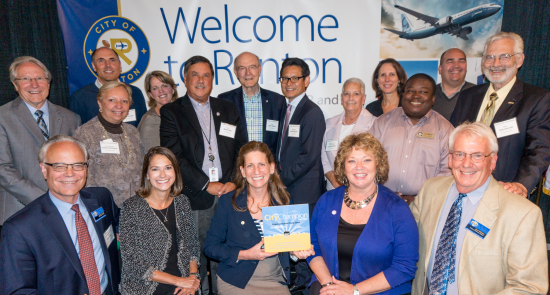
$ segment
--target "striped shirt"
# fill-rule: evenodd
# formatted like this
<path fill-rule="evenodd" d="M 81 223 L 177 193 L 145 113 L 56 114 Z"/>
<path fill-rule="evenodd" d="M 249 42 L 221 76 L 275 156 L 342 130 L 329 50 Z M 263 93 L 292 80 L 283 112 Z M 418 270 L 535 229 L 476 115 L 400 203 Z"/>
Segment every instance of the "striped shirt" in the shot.
<path fill-rule="evenodd" d="M 245 112 L 247 128 L 248 136 L 249 141 L 254 141 L 263 142 L 263 117 L 261 95 L 261 90 L 255 96 L 249 97 L 243 89 L 243 97 Z"/>
<path fill-rule="evenodd" d="M 262 239 L 263 237 L 264 239 L 263 228 L 263 220 L 257 219 L 255 219 L 253 218 L 255 224 Z"/>

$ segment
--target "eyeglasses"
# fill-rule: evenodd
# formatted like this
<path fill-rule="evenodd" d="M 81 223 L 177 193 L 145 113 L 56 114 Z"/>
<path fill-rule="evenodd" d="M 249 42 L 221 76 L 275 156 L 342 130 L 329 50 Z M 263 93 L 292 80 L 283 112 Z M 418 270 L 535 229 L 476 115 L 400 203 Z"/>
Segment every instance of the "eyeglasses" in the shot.
<path fill-rule="evenodd" d="M 15 78 L 15 80 L 17 80 L 21 81 L 21 83 L 29 84 L 30 83 L 34 80 L 35 81 L 38 83 L 47 83 L 48 81 L 48 79 L 44 77 L 28 78 L 30 77 L 24 77 L 22 78 Z"/>
<path fill-rule="evenodd" d="M 250 66 L 248 68 L 243 66 L 237 68 L 237 71 L 240 72 L 245 72 L 247 69 L 252 72 L 253 71 L 255 71 L 259 69 L 259 67 L 254 65 Z"/>
<path fill-rule="evenodd" d="M 502 54 L 498 56 L 494 55 L 488 55 L 483 57 L 485 63 L 488 64 L 493 64 L 495 61 L 497 57 L 501 63 L 505 63 L 509 62 L 513 55 L 514 56 L 519 54 L 521 53 L 517 53 L 512 55 L 508 54 Z"/>
<path fill-rule="evenodd" d="M 286 84 L 289 80 L 293 83 L 297 83 L 300 79 L 307 77 L 308 76 L 303 76 L 299 77 L 289 77 L 291 78 L 284 77 L 280 77 L 279 80 L 281 83 Z"/>
<path fill-rule="evenodd" d="M 480 163 L 484 161 L 486 157 L 488 157 L 492 154 L 486 155 L 482 154 L 484 153 L 479 152 L 470 154 L 463 152 L 457 151 L 453 151 L 455 152 L 451 152 L 453 159 L 459 161 L 464 161 L 468 154 L 469 155 L 472 162 L 476 163 Z"/>
<path fill-rule="evenodd" d="M 63 163 L 43 163 L 46 165 L 51 166 L 54 171 L 59 172 L 63 172 L 67 170 L 69 165 L 73 167 L 71 168 L 75 171 L 82 171 L 86 169 L 88 165 L 88 163 L 84 163 L 80 162 L 80 163 L 67 164 Z"/>

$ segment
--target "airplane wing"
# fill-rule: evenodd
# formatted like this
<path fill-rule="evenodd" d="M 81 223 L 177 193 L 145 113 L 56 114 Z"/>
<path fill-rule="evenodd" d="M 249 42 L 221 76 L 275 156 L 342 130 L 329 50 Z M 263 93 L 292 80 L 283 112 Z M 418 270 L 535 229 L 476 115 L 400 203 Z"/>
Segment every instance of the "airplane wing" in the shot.
<path fill-rule="evenodd" d="M 422 14 L 407 8 L 397 5 L 395 5 L 395 7 L 413 16 L 417 17 L 417 19 L 421 20 L 434 26 L 436 26 L 435 25 L 439 19 L 426 15 Z"/>
<path fill-rule="evenodd" d="M 467 34 L 462 34 L 454 32 L 448 32 L 448 34 L 449 34 L 456 37 L 460 38 L 464 40 L 469 40 L 467 36 L 465 35 Z"/>
<path fill-rule="evenodd" d="M 394 30 L 386 28 L 384 28 L 384 29 L 400 36 L 402 36 L 406 34 L 406 32 Z"/>

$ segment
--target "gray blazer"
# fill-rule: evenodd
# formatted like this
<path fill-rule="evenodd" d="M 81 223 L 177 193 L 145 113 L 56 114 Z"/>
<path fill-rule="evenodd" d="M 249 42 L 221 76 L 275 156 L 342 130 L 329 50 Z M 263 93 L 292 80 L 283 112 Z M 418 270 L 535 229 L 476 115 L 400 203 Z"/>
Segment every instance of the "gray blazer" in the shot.
<path fill-rule="evenodd" d="M 41 171 L 37 157 L 39 149 L 45 141 L 39 128 L 33 116 L 21 98 L 19 97 L 14 100 L 0 107 L 0 224 L 32 201 L 44 194 L 48 188 Z M 59 134 L 72 135 L 81 122 L 80 116 L 66 109 L 47 101 L 49 110 L 49 132 L 50 136 Z"/>

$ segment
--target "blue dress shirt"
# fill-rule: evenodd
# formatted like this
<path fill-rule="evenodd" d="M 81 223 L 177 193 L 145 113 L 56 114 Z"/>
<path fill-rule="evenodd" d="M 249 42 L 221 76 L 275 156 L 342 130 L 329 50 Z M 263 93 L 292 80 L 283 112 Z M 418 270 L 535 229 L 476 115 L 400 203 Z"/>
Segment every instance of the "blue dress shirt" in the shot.
<path fill-rule="evenodd" d="M 92 220 L 88 211 L 81 199 L 79 194 L 76 204 L 78 204 L 80 212 L 85 222 L 89 232 L 93 247 L 96 265 L 99 273 L 100 283 L 102 293 L 106 290 L 108 283 L 108 278 L 105 266 L 105 261 L 99 239 Z M 55 197 L 49 191 L 48 193 L 50 198 L 58 210 L 65 224 L 78 255 L 80 259 L 75 218 L 75 212 L 71 209 L 74 204 L 67 203 Z"/>
<path fill-rule="evenodd" d="M 464 198 L 462 202 L 462 211 L 456 245 L 455 268 L 456 280 L 447 286 L 447 295 L 458 295 L 458 270 L 462 245 L 467 232 L 466 227 L 474 215 L 474 214 L 485 191 L 490 183 L 491 177 L 489 177 L 483 185 L 475 190 L 467 194 L 467 197 Z M 439 242 L 447 217 L 454 202 L 455 202 L 459 195 L 455 182 L 450 189 L 444 206 L 440 216 L 431 253 L 427 276 L 428 283 L 430 282 L 435 256 Z"/>
<path fill-rule="evenodd" d="M 40 109 L 37 109 L 23 100 L 23 101 L 26 105 L 33 116 L 35 123 L 38 119 L 38 116 L 34 114 L 37 110 L 41 110 L 43 113 L 42 117 L 48 129 L 48 134 L 49 132 L 49 110 L 47 100 Z"/>

